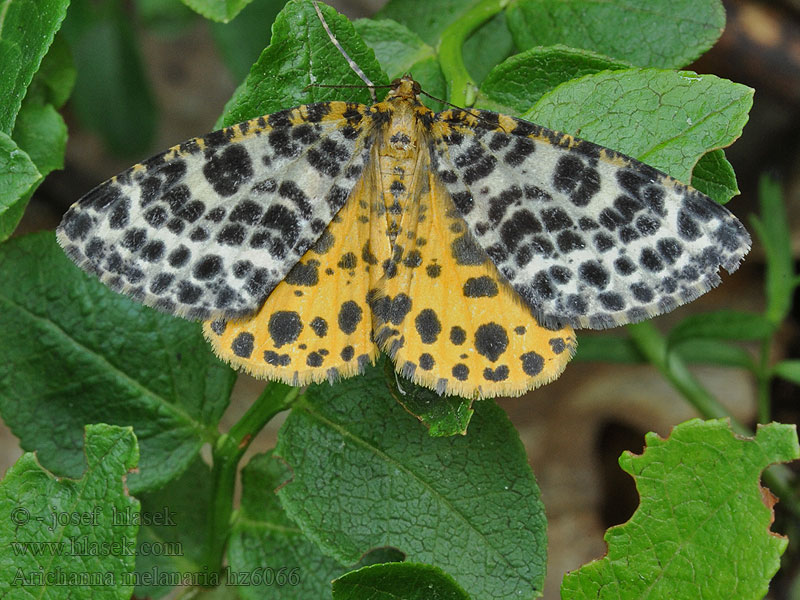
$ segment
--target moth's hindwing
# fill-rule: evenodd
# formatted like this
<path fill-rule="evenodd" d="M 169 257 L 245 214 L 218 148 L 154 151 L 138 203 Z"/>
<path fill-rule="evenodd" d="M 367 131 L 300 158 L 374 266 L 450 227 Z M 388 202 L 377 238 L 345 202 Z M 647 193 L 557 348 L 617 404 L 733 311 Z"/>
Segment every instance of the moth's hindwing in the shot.
<path fill-rule="evenodd" d="M 367 302 L 370 280 L 378 260 L 371 249 L 371 227 L 378 219 L 372 218 L 368 192 L 375 189 L 374 164 L 370 163 L 346 203 L 319 238 L 270 295 L 259 311 L 250 318 L 228 321 L 222 319 L 206 322 L 203 330 L 219 356 L 256 376 L 280 380 L 293 385 L 300 385 L 323 380 L 334 381 L 360 372 L 377 357 L 378 349 L 373 342 L 371 309 Z M 388 248 L 380 253 L 380 245 L 376 244 L 378 253 L 387 256 Z M 384 231 L 376 240 L 386 239 Z"/>
<path fill-rule="evenodd" d="M 487 255 L 476 243 L 439 178 L 429 169 L 429 159 L 424 162 L 413 196 L 415 201 L 409 203 L 394 247 L 392 268 L 381 281 L 372 303 L 376 342 L 392 357 L 399 372 L 415 381 L 442 393 L 473 397 L 505 395 L 515 396 L 557 378 L 573 355 L 576 345 L 574 331 L 568 326 L 549 329 L 541 326 L 531 310 L 508 284 Z"/>

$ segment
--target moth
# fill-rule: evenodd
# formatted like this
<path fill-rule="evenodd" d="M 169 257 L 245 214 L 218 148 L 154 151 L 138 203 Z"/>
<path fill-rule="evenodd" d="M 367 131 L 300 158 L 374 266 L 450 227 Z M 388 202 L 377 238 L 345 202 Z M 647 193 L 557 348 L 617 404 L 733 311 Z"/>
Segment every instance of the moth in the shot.
<path fill-rule="evenodd" d="M 476 397 L 518 395 L 558 377 L 576 349 L 575 328 L 605 328 L 641 321 L 693 300 L 719 283 L 719 267 L 733 273 L 750 247 L 750 236 L 735 216 L 700 192 L 634 159 L 595 144 L 512 117 L 483 110 L 449 109 L 434 114 L 419 101 L 420 85 L 408 76 L 394 81 L 385 100 L 370 106 L 342 101 L 307 104 L 254 119 L 185 142 L 127 170 L 89 192 L 69 209 L 57 231 L 58 241 L 75 263 L 114 289 L 161 311 L 204 322 L 204 331 L 219 357 L 255 375 L 296 385 L 356 375 L 385 351 L 401 374 L 440 393 Z"/>

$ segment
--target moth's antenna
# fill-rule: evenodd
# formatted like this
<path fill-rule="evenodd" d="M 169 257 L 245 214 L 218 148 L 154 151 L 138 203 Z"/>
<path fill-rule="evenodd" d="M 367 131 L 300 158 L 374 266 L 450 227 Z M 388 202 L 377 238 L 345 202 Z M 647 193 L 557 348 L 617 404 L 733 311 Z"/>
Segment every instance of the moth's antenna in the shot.
<path fill-rule="evenodd" d="M 378 85 L 368 86 L 357 84 L 327 84 L 311 83 L 306 86 L 303 91 L 307 91 L 308 89 L 316 87 L 320 88 L 353 89 L 363 89 L 364 87 L 368 87 L 372 89 L 392 88 L 392 84 Z"/>
<path fill-rule="evenodd" d="M 318 5 L 317 0 L 312 0 L 312 3 L 324 29 L 328 35 L 331 41 L 347 61 L 350 67 L 360 78 L 365 83 L 369 90 L 373 103 L 377 101 L 375 90 L 375 86 L 358 65 L 351 58 L 339 43 L 331 31 Z"/>
<path fill-rule="evenodd" d="M 436 97 L 428 93 L 423 90 L 419 91 L 423 95 L 441 103 L 456 109 L 464 111 L 473 116 L 478 120 L 480 120 L 484 118 L 480 112 L 476 112 L 478 109 L 466 108 L 460 107 L 445 100 Z"/>
<path fill-rule="evenodd" d="M 464 110 L 470 113 L 471 109 L 464 108 L 451 103 L 447 101 L 434 96 L 428 93 L 423 90 L 419 90 L 421 94 L 431 99 L 456 109 Z M 479 115 L 473 115 L 477 117 Z"/>

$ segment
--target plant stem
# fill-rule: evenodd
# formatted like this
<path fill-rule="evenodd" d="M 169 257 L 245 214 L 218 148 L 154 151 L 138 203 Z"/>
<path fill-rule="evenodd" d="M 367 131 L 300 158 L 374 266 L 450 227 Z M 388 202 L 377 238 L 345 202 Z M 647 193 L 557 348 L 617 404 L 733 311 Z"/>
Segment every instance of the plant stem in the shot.
<path fill-rule="evenodd" d="M 510 0 L 483 0 L 447 27 L 442 34 L 438 50 L 440 66 L 448 85 L 448 101 L 458 106 L 471 106 L 475 101 L 478 87 L 469 74 L 463 60 L 462 50 L 463 44 L 470 34 L 504 8 Z"/>
<path fill-rule="evenodd" d="M 649 361 L 659 370 L 699 413 L 704 418 L 730 418 L 733 430 L 744 435 L 752 435 L 747 428 L 734 419 L 731 415 L 700 383 L 688 369 L 685 363 L 676 353 L 668 351 L 667 342 L 651 322 L 647 321 L 627 327 L 636 346 Z"/>
<path fill-rule="evenodd" d="M 278 413 L 288 408 L 298 395 L 300 389 L 274 382 L 269 384 L 259 397 L 240 420 L 227 433 L 220 436 L 213 449 L 212 490 L 206 563 L 210 571 L 221 571 L 225 547 L 229 533 L 238 463 L 257 433 Z"/>
<path fill-rule="evenodd" d="M 757 418 L 759 423 L 766 423 L 770 421 L 771 407 L 771 402 L 769 385 L 771 378 L 771 371 L 769 363 L 769 352 L 772 342 L 772 334 L 762 340 L 759 364 L 756 371 L 758 390 L 758 399 Z"/>

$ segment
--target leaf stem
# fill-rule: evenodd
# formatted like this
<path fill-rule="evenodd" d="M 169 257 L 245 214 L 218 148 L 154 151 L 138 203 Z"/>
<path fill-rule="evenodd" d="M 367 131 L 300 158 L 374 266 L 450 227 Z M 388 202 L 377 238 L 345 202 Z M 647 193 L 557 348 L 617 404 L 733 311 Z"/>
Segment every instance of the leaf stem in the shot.
<path fill-rule="evenodd" d="M 468 107 L 475 103 L 478 87 L 467 70 L 463 60 L 462 47 L 468 36 L 496 14 L 503 10 L 510 0 L 482 0 L 463 15 L 446 28 L 442 34 L 438 49 L 440 66 L 448 85 L 448 101 L 458 106 Z"/>
<path fill-rule="evenodd" d="M 207 553 L 207 565 L 211 571 L 221 571 L 224 553 L 229 533 L 238 463 L 257 433 L 278 413 L 289 407 L 299 394 L 299 388 L 274 382 L 269 384 L 258 398 L 238 422 L 233 425 L 229 432 L 220 436 L 213 449 L 212 492 Z"/>

